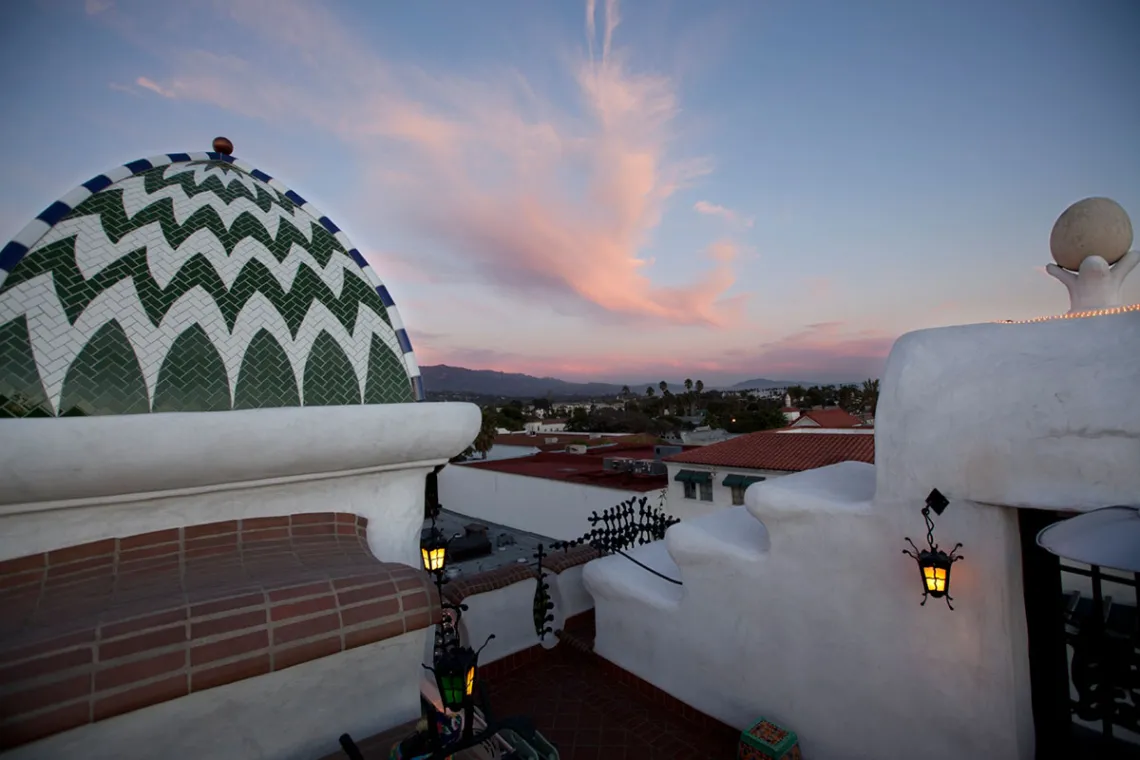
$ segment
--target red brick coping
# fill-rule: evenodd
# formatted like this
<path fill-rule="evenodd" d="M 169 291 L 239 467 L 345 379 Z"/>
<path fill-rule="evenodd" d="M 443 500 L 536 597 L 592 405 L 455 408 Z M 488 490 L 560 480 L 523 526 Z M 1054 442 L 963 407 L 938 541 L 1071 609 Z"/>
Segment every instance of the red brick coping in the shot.
<path fill-rule="evenodd" d="M 468 576 L 460 576 L 448 582 L 443 588 L 443 594 L 452 604 L 459 604 L 469 597 L 507 587 L 515 584 L 536 578 L 535 567 L 530 563 L 508 565 Z M 588 545 L 581 545 L 567 550 L 552 550 L 544 561 L 544 570 L 551 575 L 557 575 L 571 568 L 582 565 L 598 557 L 599 553 Z"/>
<path fill-rule="evenodd" d="M 321 513 L 214 523 L 89 543 L 0 563 L 0 750 L 167 700 L 288 667 L 426 627 L 439 620 L 439 603 L 426 572 L 400 564 L 380 562 L 370 553 L 365 537 L 366 520 L 349 514 Z"/>

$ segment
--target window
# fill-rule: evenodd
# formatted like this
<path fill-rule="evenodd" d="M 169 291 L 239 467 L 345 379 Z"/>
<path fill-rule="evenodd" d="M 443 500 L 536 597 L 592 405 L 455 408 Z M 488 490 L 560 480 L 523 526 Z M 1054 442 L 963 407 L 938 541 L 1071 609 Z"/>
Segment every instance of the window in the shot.
<path fill-rule="evenodd" d="M 732 504 L 735 505 L 743 505 L 744 501 L 745 487 L 741 486 L 731 486 Z"/>
<path fill-rule="evenodd" d="M 690 481 L 686 481 L 683 483 L 684 491 L 684 497 L 687 499 L 696 499 L 696 484 Z"/>
<path fill-rule="evenodd" d="M 700 500 L 709 502 L 713 501 L 713 496 L 712 485 L 711 481 L 700 482 Z"/>

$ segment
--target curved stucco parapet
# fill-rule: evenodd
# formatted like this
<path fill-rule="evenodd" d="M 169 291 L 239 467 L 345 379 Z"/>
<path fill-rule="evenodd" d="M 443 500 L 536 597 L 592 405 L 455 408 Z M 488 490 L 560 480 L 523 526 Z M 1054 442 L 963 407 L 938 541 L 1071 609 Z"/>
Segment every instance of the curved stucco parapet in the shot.
<path fill-rule="evenodd" d="M 665 542 L 670 555 L 684 574 L 686 568 L 722 562 L 726 559 L 743 562 L 758 562 L 770 548 L 770 540 L 766 525 L 754 519 L 742 507 L 722 510 L 674 525 L 666 533 Z"/>
<path fill-rule="evenodd" d="M 600 599 L 631 604 L 644 604 L 656 610 L 671 611 L 677 610 L 683 596 L 683 588 L 651 573 L 625 556 L 614 554 L 594 560 L 585 566 L 582 578 L 586 588 L 592 595 L 596 603 Z M 627 550 L 628 555 L 644 565 L 669 578 L 679 579 L 680 571 L 667 551 L 664 542 L 655 542 Z"/>
<path fill-rule="evenodd" d="M 932 488 L 942 489 L 950 499 L 1009 506 L 1085 510 L 1111 504 L 1136 503 L 1140 489 L 1140 313 L 1130 312 L 1073 319 L 1059 319 L 1026 324 L 983 324 L 923 330 L 902 336 L 893 347 L 884 372 L 876 419 L 877 502 L 920 504 Z"/>
<path fill-rule="evenodd" d="M 0 483 L 0 513 L 21 512 L 109 500 L 121 502 L 148 495 L 293 480 L 398 467 L 414 463 L 439 463 L 462 451 L 477 434 L 481 419 L 478 407 L 464 403 L 411 403 L 330 407 L 287 407 L 214 413 L 180 413 L 7 420 L 0 427 Z"/>
<path fill-rule="evenodd" d="M 875 466 L 862 462 L 849 461 L 768 480 L 751 485 L 745 493 L 746 508 L 757 520 L 766 521 L 832 514 L 850 514 L 869 511 L 875 494 Z"/>

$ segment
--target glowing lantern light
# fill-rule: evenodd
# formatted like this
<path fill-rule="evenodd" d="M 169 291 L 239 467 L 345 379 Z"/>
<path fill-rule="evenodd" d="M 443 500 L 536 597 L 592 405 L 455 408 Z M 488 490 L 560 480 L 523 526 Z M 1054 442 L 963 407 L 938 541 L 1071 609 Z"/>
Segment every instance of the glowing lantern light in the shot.
<path fill-rule="evenodd" d="M 921 605 L 925 605 L 928 597 L 945 598 L 950 609 L 954 609 L 951 603 L 952 599 L 949 594 L 952 564 L 964 558 L 956 552 L 963 544 L 957 543 L 949 554 L 940 549 L 933 539 L 934 524 L 930 515 L 931 509 L 940 516 L 950 502 L 935 488 L 927 498 L 922 513 L 928 528 L 928 549 L 921 550 L 908 538 L 904 539 L 911 545 L 913 550 L 904 549 L 903 553 L 915 559 L 918 565 L 923 585 L 923 597 Z"/>

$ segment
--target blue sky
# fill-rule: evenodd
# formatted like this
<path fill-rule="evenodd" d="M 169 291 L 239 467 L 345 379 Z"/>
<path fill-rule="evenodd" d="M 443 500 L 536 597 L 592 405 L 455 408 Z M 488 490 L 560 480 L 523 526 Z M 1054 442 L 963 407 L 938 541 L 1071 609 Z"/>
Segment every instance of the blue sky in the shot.
<path fill-rule="evenodd" d="M 1059 313 L 1068 308 L 1065 288 L 1044 274 L 1051 225 L 1068 204 L 1093 194 L 1111 197 L 1140 219 L 1140 5 L 1132 0 L 1028 0 L 897 3 L 889 0 L 559 2 L 424 0 L 415 3 L 283 0 L 41 0 L 0 4 L 0 85 L 7 98 L 8 181 L 0 187 L 0 236 L 9 237 L 53 199 L 108 167 L 154 153 L 206 149 L 218 133 L 232 138 L 236 154 L 286 182 L 324 209 L 371 259 L 398 302 L 421 361 L 584 379 L 625 381 L 693 376 L 711 383 L 754 376 L 835 381 L 876 375 L 895 336 L 930 326 Z M 1140 301 L 1140 275 L 1125 288 L 1129 302 Z"/>

